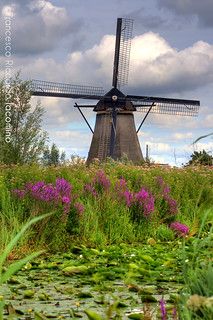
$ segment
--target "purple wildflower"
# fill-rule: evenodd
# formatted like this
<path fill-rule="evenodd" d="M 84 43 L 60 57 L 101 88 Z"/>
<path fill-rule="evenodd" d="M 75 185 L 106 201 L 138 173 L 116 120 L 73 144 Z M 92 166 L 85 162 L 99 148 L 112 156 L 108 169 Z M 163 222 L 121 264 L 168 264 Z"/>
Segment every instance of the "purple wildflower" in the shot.
<path fill-rule="evenodd" d="M 123 192 L 123 197 L 125 200 L 125 204 L 126 202 L 127 207 L 130 207 L 132 203 L 133 197 L 132 193 L 128 190 L 127 190 Z"/>
<path fill-rule="evenodd" d="M 64 203 L 69 204 L 71 201 L 69 197 L 65 196 L 63 196 L 62 199 L 62 203 Z"/>
<path fill-rule="evenodd" d="M 124 178 L 120 178 L 116 183 L 115 188 L 115 190 L 119 193 L 128 189 L 127 187 L 127 183 L 125 179 Z"/>
<path fill-rule="evenodd" d="M 71 192 L 72 188 L 72 187 L 68 181 L 67 181 L 63 178 L 57 178 L 56 181 L 56 189 L 61 195 L 65 196 L 69 196 Z"/>
<path fill-rule="evenodd" d="M 97 193 L 95 189 L 92 184 L 85 184 L 84 187 L 84 192 L 88 193 L 95 197 L 97 196 Z"/>
<path fill-rule="evenodd" d="M 166 195 L 170 193 L 170 191 L 171 191 L 169 186 L 167 184 L 163 189 L 163 195 Z"/>
<path fill-rule="evenodd" d="M 159 300 L 161 314 L 161 318 L 162 320 L 166 320 L 167 319 L 166 304 L 165 299 L 164 301 L 163 295 L 160 301 Z"/>
<path fill-rule="evenodd" d="M 39 188 L 37 188 L 37 185 L 34 185 L 32 188 L 32 194 L 33 198 L 46 202 L 54 202 L 58 200 L 59 196 L 58 192 L 57 191 L 53 185 L 49 184 L 47 185 L 45 185 Z"/>
<path fill-rule="evenodd" d="M 139 191 L 139 192 L 135 194 L 135 197 L 136 201 L 140 203 L 141 205 L 144 201 L 144 200 L 148 198 L 149 196 L 148 192 L 143 188 Z"/>
<path fill-rule="evenodd" d="M 154 197 L 151 195 L 149 195 L 149 197 L 144 203 L 144 216 L 148 217 L 150 214 L 150 213 L 154 211 Z"/>
<path fill-rule="evenodd" d="M 78 215 L 82 215 L 82 214 L 84 211 L 84 207 L 82 203 L 78 202 L 77 201 L 74 205 L 74 206 L 77 211 Z"/>
<path fill-rule="evenodd" d="M 119 199 L 124 200 L 127 207 L 130 207 L 133 199 L 133 195 L 128 189 L 126 180 L 123 178 L 122 178 L 117 181 L 115 186 L 115 190 L 119 198 Z"/>
<path fill-rule="evenodd" d="M 43 181 L 39 181 L 35 183 L 36 184 L 31 185 L 31 191 L 35 192 L 41 189 L 45 184 Z"/>
<path fill-rule="evenodd" d="M 17 190 L 19 189 L 12 191 L 16 194 L 23 197 L 28 194 L 33 199 L 52 204 L 56 205 L 60 205 L 62 201 L 64 212 L 66 213 L 68 212 L 70 208 L 71 196 L 71 192 L 72 188 L 69 182 L 62 178 L 58 178 L 56 181 L 55 185 L 51 184 L 52 183 L 47 184 L 46 185 L 44 181 L 40 181 L 33 183 L 27 183 L 24 190 Z"/>
<path fill-rule="evenodd" d="M 164 182 L 163 178 L 160 176 L 159 175 L 156 179 L 158 185 L 159 184 L 161 186 L 163 186 Z"/>
<path fill-rule="evenodd" d="M 26 190 L 16 189 L 15 189 L 12 191 L 14 195 L 15 195 L 19 198 L 21 199 L 24 198 L 25 194 L 26 196 Z"/>
<path fill-rule="evenodd" d="M 181 223 L 177 221 L 175 222 L 174 222 L 170 224 L 170 228 L 175 232 L 176 232 L 176 234 L 180 236 L 184 236 L 188 234 L 189 232 L 189 227 L 184 224 Z"/>
<path fill-rule="evenodd" d="M 172 312 L 172 319 L 174 320 L 178 320 L 177 310 L 176 307 L 173 307 Z"/>
<path fill-rule="evenodd" d="M 161 188 L 162 192 L 162 196 L 167 205 L 168 209 L 167 209 L 169 214 L 174 215 L 176 215 L 178 211 L 178 205 L 176 200 L 172 198 L 170 194 L 171 190 L 169 186 L 165 184 L 165 183 L 162 177 L 157 177 L 157 182 Z"/>
<path fill-rule="evenodd" d="M 100 190 L 100 189 L 103 190 L 107 191 L 110 187 L 110 181 L 106 176 L 104 172 L 104 171 L 101 170 L 97 172 L 93 182 L 94 182 L 95 186 Z"/>
<path fill-rule="evenodd" d="M 166 199 L 168 204 L 169 209 L 169 213 L 173 215 L 176 215 L 178 210 L 178 208 L 177 201 L 174 199 L 170 197 L 169 197 Z"/>
<path fill-rule="evenodd" d="M 134 195 L 134 202 L 142 211 L 144 216 L 147 217 L 154 211 L 154 199 L 153 195 L 143 188 L 140 191 Z"/>

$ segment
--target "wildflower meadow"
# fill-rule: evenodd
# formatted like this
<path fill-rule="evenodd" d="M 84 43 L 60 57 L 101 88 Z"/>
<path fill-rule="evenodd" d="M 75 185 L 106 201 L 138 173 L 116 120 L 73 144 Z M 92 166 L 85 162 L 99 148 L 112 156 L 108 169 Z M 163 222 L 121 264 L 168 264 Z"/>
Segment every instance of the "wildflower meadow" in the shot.
<path fill-rule="evenodd" d="M 1 221 L 0 250 L 3 252 L 24 226 L 29 224 L 18 243 L 14 242 L 7 254 L 7 258 L 2 266 L 2 278 L 12 264 L 36 252 L 40 254 L 22 264 L 0 285 L 0 319 L 104 319 L 209 319 L 213 318 L 212 286 L 213 282 L 212 265 L 212 239 L 213 203 L 212 172 L 211 168 L 200 167 L 178 168 L 145 167 L 113 162 L 109 162 L 102 164 L 94 164 L 88 167 L 82 163 L 74 165 L 54 167 L 28 166 L 0 166 L 0 217 Z M 36 223 L 30 223 L 34 218 Z"/>

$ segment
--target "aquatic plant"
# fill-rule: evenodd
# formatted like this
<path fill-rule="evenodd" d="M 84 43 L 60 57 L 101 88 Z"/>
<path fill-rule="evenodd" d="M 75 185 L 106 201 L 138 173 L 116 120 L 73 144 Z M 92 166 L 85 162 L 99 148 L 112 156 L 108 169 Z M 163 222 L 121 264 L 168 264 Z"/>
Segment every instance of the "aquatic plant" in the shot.
<path fill-rule="evenodd" d="M 40 221 L 41 220 L 46 218 L 53 214 L 54 213 L 48 213 L 43 215 L 36 217 L 32 219 L 22 227 L 22 228 L 17 234 L 6 246 L 0 257 L 0 286 L 6 282 L 16 273 L 26 264 L 30 261 L 42 254 L 44 252 L 43 250 L 36 252 L 34 252 L 22 259 L 10 264 L 6 271 L 3 271 L 3 267 L 6 260 L 9 255 L 19 240 L 23 235 L 26 231 L 28 229 L 34 224 Z M 3 298 L 1 296 L 0 303 L 0 320 L 3 320 L 3 316 L 4 302 Z"/>

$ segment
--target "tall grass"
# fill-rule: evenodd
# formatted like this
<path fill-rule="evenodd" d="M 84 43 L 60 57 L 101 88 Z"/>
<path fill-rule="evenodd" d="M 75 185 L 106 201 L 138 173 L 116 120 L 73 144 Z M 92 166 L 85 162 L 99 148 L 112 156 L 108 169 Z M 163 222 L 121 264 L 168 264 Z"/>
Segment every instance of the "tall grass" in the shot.
<path fill-rule="evenodd" d="M 191 319 L 200 320 L 202 319 L 209 320 L 213 319 L 213 263 L 212 265 L 213 257 L 212 249 L 213 245 L 213 237 L 212 235 L 213 227 L 212 223 L 213 219 L 213 209 L 210 209 L 203 212 L 203 217 L 196 237 L 192 239 L 190 246 L 187 248 L 187 243 L 184 243 L 183 248 L 183 262 L 182 266 L 185 282 L 185 286 L 183 292 L 183 294 L 179 308 L 180 319 L 193 320 Z"/>
<path fill-rule="evenodd" d="M 24 221 L 22 219 L 22 204 L 17 202 L 16 207 L 14 204 L 11 198 L 11 194 L 2 181 L 0 181 L 0 226 L 1 224 L 0 233 L 0 252 L 4 249 L 5 245 L 9 242 L 20 229 Z M 27 236 L 26 232 L 25 235 L 22 239 L 23 244 Z"/>
<path fill-rule="evenodd" d="M 213 204 L 213 189 L 211 184 L 212 172 L 204 168 L 195 169 L 178 169 L 146 168 L 116 163 L 106 163 L 87 167 L 81 164 L 68 167 L 58 167 L 42 168 L 38 166 L 17 166 L 5 168 L 0 168 L 0 221 L 2 226 L 0 236 L 0 248 L 18 231 L 25 221 L 39 214 L 48 212 L 48 206 L 42 205 L 35 207 L 36 203 L 28 199 L 15 199 L 11 192 L 14 188 L 22 188 L 27 182 L 45 181 L 45 183 L 54 183 L 57 177 L 62 177 L 69 181 L 73 188 L 72 193 L 84 205 L 85 209 L 75 228 L 75 232 L 69 232 L 60 216 L 60 209 L 53 217 L 42 222 L 28 232 L 35 246 L 48 246 L 56 251 L 67 248 L 74 241 L 88 243 L 92 245 L 103 245 L 125 241 L 129 242 L 142 241 L 151 236 L 157 240 L 164 241 L 172 240 L 172 234 L 166 225 L 162 225 L 161 212 L 161 200 L 159 187 L 156 183 L 156 178 L 160 176 L 171 189 L 171 196 L 178 202 L 178 214 L 176 219 L 189 225 L 191 234 L 196 234 L 202 219 L 203 212 Z M 130 218 L 130 210 L 116 197 L 114 186 L 120 177 L 125 178 L 129 189 L 133 192 L 137 192 L 144 186 L 154 194 L 156 209 L 151 223 L 146 225 L 133 223 Z M 83 194 L 83 185 L 91 182 L 99 169 L 104 170 L 111 183 L 111 187 L 108 193 L 99 194 L 96 200 Z M 24 246 L 25 239 L 23 238 L 22 242 Z"/>
<path fill-rule="evenodd" d="M 7 258 L 20 239 L 32 225 L 45 218 L 49 217 L 53 213 L 49 213 L 41 216 L 36 217 L 32 219 L 22 227 L 20 231 L 7 243 L 3 251 L 1 251 L 0 260 L 0 286 L 5 283 L 16 273 L 27 263 L 37 257 L 44 252 L 43 251 L 34 252 L 20 260 L 14 262 L 7 267 L 6 270 L 2 270 Z M 3 296 L 2 298 L 1 296 L 0 303 L 0 320 L 3 320 L 4 302 Z"/>

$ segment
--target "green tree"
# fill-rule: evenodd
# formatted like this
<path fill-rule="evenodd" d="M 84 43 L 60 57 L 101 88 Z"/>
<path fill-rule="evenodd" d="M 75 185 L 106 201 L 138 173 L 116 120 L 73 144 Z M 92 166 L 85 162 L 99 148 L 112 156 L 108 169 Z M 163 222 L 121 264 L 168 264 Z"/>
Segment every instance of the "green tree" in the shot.
<path fill-rule="evenodd" d="M 21 163 L 19 164 L 37 162 L 43 152 L 47 138 L 47 133 L 42 128 L 42 119 L 44 112 L 44 110 L 39 103 L 33 108 L 30 103 L 31 95 L 29 90 L 30 82 L 21 80 L 18 73 L 13 80 L 12 79 L 8 87 L 4 80 L 0 81 L 0 162 L 8 164 L 14 164 Z"/>
<path fill-rule="evenodd" d="M 66 155 L 64 151 L 61 152 L 61 155 L 58 148 L 54 142 L 50 148 L 46 146 L 44 152 L 43 151 L 43 156 L 41 160 L 42 164 L 46 166 L 49 165 L 53 165 L 57 166 L 65 163 L 65 161 Z"/>
<path fill-rule="evenodd" d="M 50 165 L 50 151 L 48 147 L 45 147 L 44 152 L 43 150 L 43 155 L 41 160 L 42 164 L 46 166 Z"/>
<path fill-rule="evenodd" d="M 56 166 L 60 164 L 60 153 L 58 148 L 55 143 L 53 143 L 50 151 L 50 155 L 51 163 L 49 164 L 54 165 Z"/>
<path fill-rule="evenodd" d="M 199 152 L 198 151 L 194 151 L 192 155 L 190 156 L 191 158 L 189 162 L 188 161 L 188 165 L 204 165 L 208 166 L 213 165 L 213 157 L 204 150 Z"/>
<path fill-rule="evenodd" d="M 66 155 L 65 151 L 62 151 L 61 155 L 60 156 L 60 163 L 63 164 L 64 164 L 66 159 Z"/>

